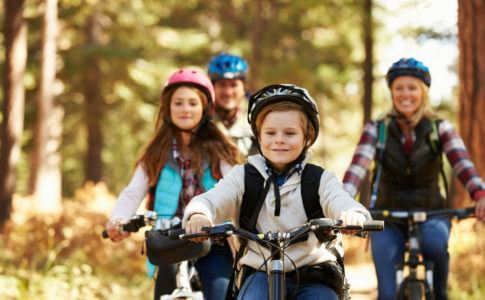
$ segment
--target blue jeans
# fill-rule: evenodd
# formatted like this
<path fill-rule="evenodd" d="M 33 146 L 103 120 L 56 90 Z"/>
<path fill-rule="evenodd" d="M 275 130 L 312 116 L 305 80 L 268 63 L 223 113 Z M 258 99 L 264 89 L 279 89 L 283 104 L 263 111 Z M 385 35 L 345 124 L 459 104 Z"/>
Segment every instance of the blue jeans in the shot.
<path fill-rule="evenodd" d="M 287 278 L 286 281 L 287 300 L 291 298 L 288 296 L 293 295 L 295 296 L 291 299 L 302 300 L 338 300 L 336 293 L 328 286 L 321 284 L 299 284 L 297 289 L 296 282 Z M 252 300 L 268 299 L 268 278 L 265 272 L 255 272 L 247 277 L 242 286 L 237 299 Z"/>
<path fill-rule="evenodd" d="M 206 256 L 199 258 L 195 264 L 195 267 L 199 274 L 203 289 L 205 299 L 223 300 L 225 297 L 227 289 L 232 273 L 232 267 L 233 261 L 232 254 L 228 245 L 221 246 L 214 243 Z M 176 269 L 175 265 L 169 265 L 167 266 L 159 266 L 155 284 L 154 299 L 159 300 L 162 294 L 171 294 L 176 287 L 175 278 Z"/>
<path fill-rule="evenodd" d="M 396 225 L 392 223 L 386 222 L 386 226 L 384 232 L 373 232 L 371 237 L 372 253 L 378 281 L 378 300 L 394 299 L 397 291 L 396 283 L 395 270 L 396 265 L 402 263 L 404 258 L 405 245 L 407 238 L 407 226 Z M 442 218 L 434 218 L 428 220 L 419 226 L 418 237 L 421 249 L 425 259 L 434 262 L 433 283 L 433 287 L 435 294 L 436 300 L 447 299 L 447 292 L 446 294 L 449 265 L 448 243 L 450 232 L 450 220 Z"/>
<path fill-rule="evenodd" d="M 232 253 L 227 243 L 223 245 L 213 244 L 209 253 L 205 256 L 198 259 L 195 265 L 202 283 L 204 295 L 204 298 L 210 300 L 224 300 L 233 270 L 233 260 Z"/>

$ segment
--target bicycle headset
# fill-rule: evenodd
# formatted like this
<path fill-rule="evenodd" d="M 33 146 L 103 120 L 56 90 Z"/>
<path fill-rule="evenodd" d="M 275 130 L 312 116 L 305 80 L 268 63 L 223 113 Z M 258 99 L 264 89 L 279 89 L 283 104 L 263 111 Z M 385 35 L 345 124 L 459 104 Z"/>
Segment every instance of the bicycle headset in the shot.
<path fill-rule="evenodd" d="M 257 131 L 256 124 L 257 117 L 261 111 L 262 108 L 270 104 L 278 102 L 286 101 L 295 103 L 299 105 L 307 116 L 315 130 L 315 135 L 306 148 L 310 147 L 315 142 L 319 132 L 319 117 L 317 105 L 306 89 L 290 84 L 276 84 L 274 85 L 270 85 L 253 94 L 249 99 L 248 114 L 248 121 L 251 126 L 251 129 L 255 137 L 259 136 Z"/>
<path fill-rule="evenodd" d="M 208 73 L 210 78 L 213 82 L 217 80 L 224 79 L 240 79 L 244 80 L 247 74 L 248 66 L 247 62 L 242 57 L 223 52 L 211 58 L 208 64 Z"/>
<path fill-rule="evenodd" d="M 417 60 L 414 58 L 402 58 L 392 64 L 388 71 L 386 75 L 386 79 L 389 87 L 390 87 L 392 83 L 397 77 L 402 76 L 412 76 L 422 80 L 429 88 L 431 84 L 431 76 L 428 67 L 424 65 L 421 61 Z"/>

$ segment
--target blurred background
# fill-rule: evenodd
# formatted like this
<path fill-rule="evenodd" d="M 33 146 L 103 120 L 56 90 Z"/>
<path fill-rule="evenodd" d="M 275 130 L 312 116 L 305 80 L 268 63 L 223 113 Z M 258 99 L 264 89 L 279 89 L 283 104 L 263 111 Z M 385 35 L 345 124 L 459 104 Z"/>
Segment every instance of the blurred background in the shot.
<path fill-rule="evenodd" d="M 152 298 L 153 283 L 146 277 L 141 234 L 117 244 L 101 240 L 100 235 L 117 195 L 131 177 L 137 153 L 152 132 L 160 92 L 166 79 L 177 68 L 188 65 L 205 69 L 210 56 L 223 51 L 241 55 L 249 61 L 249 93 L 271 83 L 294 83 L 307 88 L 318 103 L 321 114 L 321 135 L 313 150 L 316 162 L 342 176 L 349 163 L 365 121 L 377 117 L 390 108 L 388 89 L 383 78 L 391 63 L 402 57 L 416 57 L 429 66 L 432 74 L 431 101 L 436 110 L 458 127 L 480 174 L 485 175 L 485 161 L 481 149 L 485 139 L 485 84 L 485 28 L 485 1 L 451 0 L 298 0 L 238 0 L 216 1 L 188 0 L 4 0 L 0 12 L 3 27 L 0 37 L 1 106 L 0 163 L 0 299 L 101 299 Z M 454 225 L 451 244 L 450 298 L 455 299 L 483 299 L 485 295 L 485 242 L 477 238 L 484 226 L 468 219 Z M 375 299 L 375 280 L 369 253 L 363 240 L 347 240 L 347 262 L 354 289 L 354 299 Z M 458 183 L 452 186 L 453 206 L 461 207 L 472 204 Z"/>

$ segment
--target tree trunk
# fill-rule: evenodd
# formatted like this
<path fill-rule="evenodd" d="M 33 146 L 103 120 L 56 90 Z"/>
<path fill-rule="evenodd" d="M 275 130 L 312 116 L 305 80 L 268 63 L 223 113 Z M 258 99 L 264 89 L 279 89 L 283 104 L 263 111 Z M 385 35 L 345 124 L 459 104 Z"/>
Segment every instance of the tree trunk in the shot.
<path fill-rule="evenodd" d="M 485 124 L 483 120 L 485 116 L 485 18 L 485 1 L 481 0 L 459 0 L 458 13 L 459 51 L 460 49 L 459 64 L 460 94 L 460 103 L 459 122 L 461 135 L 470 154 L 471 158 L 481 175 L 485 175 L 485 158 L 483 155 L 483 144 L 485 144 Z M 459 184 L 454 200 L 455 206 L 463 206 L 470 200 L 466 196 L 463 187 Z"/>
<path fill-rule="evenodd" d="M 54 213 L 59 211 L 61 207 L 61 180 L 59 147 L 62 134 L 62 127 L 63 111 L 61 107 L 54 108 L 54 91 L 56 72 L 56 56 L 58 25 L 57 22 L 57 0 L 47 0 L 45 4 L 43 38 L 42 39 L 42 48 L 40 62 L 40 72 L 39 85 L 36 100 L 37 116 L 34 134 L 34 146 L 31 161 L 31 171 L 29 185 L 29 191 L 33 195 L 38 211 L 49 212 Z"/>
<path fill-rule="evenodd" d="M 364 124 L 371 120 L 372 112 L 372 103 L 373 81 L 373 39 L 372 4 L 372 0 L 365 0 L 363 7 L 363 38 L 365 53 L 365 59 L 363 65 L 364 73 L 364 77 L 363 81 L 364 85 L 363 108 L 363 124 Z M 365 205 L 368 206 L 370 202 L 370 192 L 371 186 L 368 172 L 361 185 L 360 192 L 360 202 Z"/>
<path fill-rule="evenodd" d="M 250 62 L 250 73 L 248 85 L 248 89 L 255 92 L 258 85 L 260 76 L 258 67 L 262 59 L 262 49 L 261 45 L 262 39 L 262 33 L 264 29 L 263 8 L 262 0 L 257 0 L 253 6 L 254 12 L 254 19 L 252 23 L 251 30 L 252 55 L 249 60 Z"/>
<path fill-rule="evenodd" d="M 24 0 L 4 0 L 5 14 L 4 32 L 5 40 L 5 76 L 3 110 L 3 117 L 1 131 L 0 166 L 0 230 L 10 217 L 12 205 L 12 197 L 15 189 L 16 181 L 16 167 L 19 160 L 21 147 L 20 140 L 23 128 L 25 91 L 23 85 L 23 78 L 25 69 L 27 54 L 27 30 L 26 23 L 22 15 Z"/>
<path fill-rule="evenodd" d="M 85 168 L 86 170 L 85 181 L 91 181 L 95 183 L 100 181 L 102 176 L 102 161 L 101 156 L 103 144 L 103 139 L 101 126 L 101 122 L 103 110 L 103 104 L 101 80 L 101 72 L 99 64 L 99 59 L 96 51 L 92 51 L 87 58 L 89 62 L 86 70 L 84 74 L 85 104 L 85 113 L 88 135 L 88 144 Z M 95 10 L 88 20 L 87 29 L 87 40 L 86 47 L 95 49 L 99 46 L 101 27 L 98 18 L 98 14 Z"/>

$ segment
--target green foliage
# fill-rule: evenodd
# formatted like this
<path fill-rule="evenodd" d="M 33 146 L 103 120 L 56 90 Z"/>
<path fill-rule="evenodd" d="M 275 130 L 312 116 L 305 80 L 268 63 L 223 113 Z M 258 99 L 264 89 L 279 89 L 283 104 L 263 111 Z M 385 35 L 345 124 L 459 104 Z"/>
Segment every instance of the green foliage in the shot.
<path fill-rule="evenodd" d="M 151 134 L 160 92 L 167 77 L 176 68 L 188 65 L 205 68 L 208 58 L 220 51 L 231 51 L 247 58 L 250 64 L 248 83 L 250 92 L 270 83 L 292 82 L 306 87 L 317 101 L 322 115 L 321 141 L 315 149 L 317 159 L 340 170 L 347 161 L 339 161 L 343 154 L 349 157 L 361 125 L 360 103 L 362 95 L 362 63 L 364 56 L 362 37 L 363 4 L 359 1 L 341 0 L 261 1 L 261 8 L 257 7 L 258 2 L 246 0 L 214 1 L 191 0 L 187 1 L 130 0 L 98 1 L 61 0 L 58 5 L 59 23 L 61 27 L 58 43 L 58 78 L 61 88 L 56 102 L 64 108 L 62 154 L 63 195 L 70 196 L 83 184 L 87 150 L 85 118 L 86 105 L 84 79 L 87 70 L 95 61 L 101 68 L 101 91 L 103 99 L 101 120 L 103 136 L 103 180 L 116 192 L 120 191 L 130 178 L 139 150 Z M 43 4 L 41 0 L 26 1 L 26 14 L 29 24 L 29 55 L 26 78 L 26 117 L 22 159 L 17 192 L 24 192 L 29 175 L 28 162 L 32 145 L 32 134 L 35 124 L 34 100 L 38 75 Z M 87 34 L 88 21 L 94 14 L 101 27 L 98 44 L 89 44 Z M 380 111 L 387 107 L 387 94 L 377 89 L 375 99 Z M 382 26 L 376 21 L 376 33 Z M 254 24 L 258 19 L 261 23 L 257 28 Z"/>

